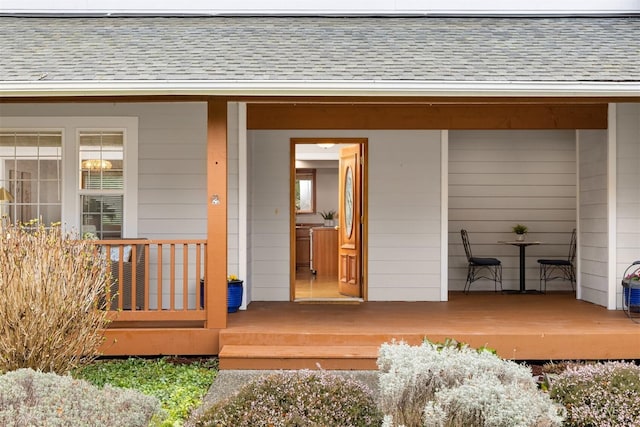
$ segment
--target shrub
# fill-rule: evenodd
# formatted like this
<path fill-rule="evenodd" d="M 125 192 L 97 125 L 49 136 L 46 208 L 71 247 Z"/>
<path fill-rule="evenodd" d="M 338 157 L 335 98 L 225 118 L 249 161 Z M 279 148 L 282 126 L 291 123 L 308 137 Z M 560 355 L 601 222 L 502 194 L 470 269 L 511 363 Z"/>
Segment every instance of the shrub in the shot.
<path fill-rule="evenodd" d="M 212 383 L 217 373 L 217 360 L 180 359 L 163 357 L 159 359 L 150 359 L 134 358 L 110 360 L 99 360 L 72 373 L 75 377 L 82 378 L 99 387 L 109 384 L 113 386 L 133 389 L 148 395 L 157 397 L 167 415 L 162 425 L 172 425 L 183 422 L 194 408 L 201 404 L 202 400 Z"/>
<path fill-rule="evenodd" d="M 235 427 L 284 426 L 375 426 L 381 424 L 382 419 L 369 390 L 360 383 L 322 371 L 289 371 L 266 376 L 253 381 L 241 388 L 237 394 L 209 408 L 196 422 L 196 426 L 231 426 Z"/>
<path fill-rule="evenodd" d="M 108 280 L 106 260 L 96 257 L 94 246 L 87 240 L 73 240 L 71 235 L 65 235 L 57 225 L 47 229 L 38 222 L 26 225 L 5 227 L 0 235 L 0 306 L 0 373 L 21 368 L 31 368 L 48 372 L 64 373 L 74 367 L 90 361 L 97 355 L 97 351 L 104 339 L 100 330 L 108 323 L 106 311 L 97 309 L 97 302 L 107 288 Z"/>
<path fill-rule="evenodd" d="M 100 426 L 127 427 L 146 426 L 162 417 L 157 399 L 131 390 L 120 389 L 108 386 L 98 389 L 84 380 L 76 380 L 67 375 L 61 376 L 54 373 L 46 373 L 36 372 L 30 369 L 20 369 L 0 376 L 0 425 L 11 427 L 44 426 Z"/>
<path fill-rule="evenodd" d="M 478 426 L 560 426 L 562 421 L 562 408 L 551 401 L 547 395 L 539 391 L 529 368 L 510 361 L 503 360 L 491 352 L 483 349 L 475 350 L 461 344 L 441 345 L 426 342 L 419 346 L 412 346 L 402 343 L 385 344 L 381 347 L 378 360 L 380 396 L 386 426 Z"/>
<path fill-rule="evenodd" d="M 620 362 L 609 362 L 595 364 L 569 367 L 552 382 L 550 393 L 551 397 L 566 406 L 568 414 L 566 426 L 618 426 L 622 427 L 635 426 L 640 426 L 640 368 L 632 363 Z"/>

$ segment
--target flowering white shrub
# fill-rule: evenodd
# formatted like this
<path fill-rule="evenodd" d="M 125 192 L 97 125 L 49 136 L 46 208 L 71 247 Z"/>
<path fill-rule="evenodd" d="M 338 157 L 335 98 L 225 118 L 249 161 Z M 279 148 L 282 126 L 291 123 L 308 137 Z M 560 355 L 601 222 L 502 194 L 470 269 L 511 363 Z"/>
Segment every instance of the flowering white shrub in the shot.
<path fill-rule="evenodd" d="M 68 375 L 37 372 L 31 369 L 19 369 L 0 376 L 0 425 L 7 427 L 52 426 L 100 426 L 123 427 L 143 427 L 160 424 L 164 416 L 157 398 L 145 395 L 134 390 L 116 388 L 108 385 L 100 389 L 83 380 L 77 380 Z"/>
<path fill-rule="evenodd" d="M 632 363 L 620 362 L 608 362 L 599 364 L 570 366 L 558 376 L 551 386 L 550 395 L 568 408 L 566 426 L 628 427 L 633 426 L 640 426 L 640 367 Z"/>
<path fill-rule="evenodd" d="M 507 427 L 526 426 L 561 426 L 563 408 L 553 403 L 546 394 L 539 391 L 529 368 L 510 361 L 503 360 L 487 350 L 478 351 L 463 345 L 439 345 L 426 342 L 417 347 L 403 343 L 383 344 L 378 357 L 380 395 L 382 410 L 387 416 L 387 425 L 396 427 L 401 425 L 414 426 L 503 426 Z"/>
<path fill-rule="evenodd" d="M 381 425 L 382 417 L 368 388 L 361 383 L 323 371 L 286 371 L 266 376 L 250 382 L 244 386 L 233 396 L 213 406 L 198 418 L 195 426 L 202 427 L 278 427 L 301 426 L 343 426 L 368 427 Z"/>

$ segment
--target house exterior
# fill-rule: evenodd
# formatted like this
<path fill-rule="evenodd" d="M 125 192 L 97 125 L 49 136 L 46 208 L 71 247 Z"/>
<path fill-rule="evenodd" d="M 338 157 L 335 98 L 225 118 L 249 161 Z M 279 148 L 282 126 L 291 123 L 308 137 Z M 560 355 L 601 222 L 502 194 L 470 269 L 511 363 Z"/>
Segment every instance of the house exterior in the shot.
<path fill-rule="evenodd" d="M 576 16 L 538 14 L 421 14 L 414 8 L 388 11 L 384 2 L 375 17 L 365 11 L 258 15 L 225 11 L 198 16 L 105 16 L 100 8 L 80 10 L 78 16 L 37 16 L 8 2 L 0 19 L 0 130 L 3 140 L 3 185 L 23 198 L 7 202 L 13 219 L 24 219 L 37 213 L 70 229 L 99 232 L 101 237 L 183 240 L 207 247 L 205 252 L 192 248 L 182 264 L 169 254 L 176 271 L 151 254 L 151 284 L 140 318 L 123 316 L 135 330 L 138 321 L 169 321 L 161 311 L 193 310 L 181 320 L 205 323 L 197 332 L 182 324 L 171 347 L 163 347 L 163 327 L 118 336 L 119 343 L 141 353 L 216 353 L 218 332 L 226 327 L 226 276 L 234 273 L 245 280 L 243 310 L 253 301 L 290 301 L 295 271 L 295 214 L 291 196 L 293 140 L 361 141 L 366 148 L 362 219 L 362 299 L 366 301 L 447 301 L 449 292 L 462 290 L 467 269 L 459 229 L 469 230 L 476 251 L 502 259 L 504 288 L 517 288 L 518 262 L 516 249 L 497 242 L 510 239 L 514 223 L 528 224 L 531 237 L 546 243 L 530 249 L 525 276 L 537 284 L 537 257 L 565 257 L 572 228 L 578 229 L 577 298 L 614 310 L 621 308 L 620 279 L 625 267 L 640 257 L 640 177 L 636 165 L 640 157 L 640 22 L 638 5 L 628 1 Z M 82 163 L 93 159 L 110 161 L 112 170 L 95 172 Z M 198 293 L 199 276 L 206 276 L 206 295 Z M 101 217 L 99 228 L 91 228 L 85 217 Z M 175 288 L 166 281 L 182 274 L 183 281 Z M 493 289 L 488 281 L 473 289 Z M 555 288 L 570 291 L 568 281 Z"/>

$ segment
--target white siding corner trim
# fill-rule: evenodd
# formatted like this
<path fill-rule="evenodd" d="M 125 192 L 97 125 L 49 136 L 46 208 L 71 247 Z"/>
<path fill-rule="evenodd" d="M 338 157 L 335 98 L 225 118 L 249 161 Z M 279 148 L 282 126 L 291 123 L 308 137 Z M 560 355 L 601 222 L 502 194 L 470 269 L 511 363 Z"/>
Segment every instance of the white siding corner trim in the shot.
<path fill-rule="evenodd" d="M 449 196 L 448 187 L 449 183 L 448 178 L 448 164 L 449 160 L 448 135 L 447 129 L 441 132 L 441 249 L 441 301 L 448 301 L 448 213 L 448 200 Z"/>
<path fill-rule="evenodd" d="M 610 310 L 616 310 L 616 301 L 617 277 L 616 273 L 617 259 L 617 198 L 617 155 L 616 132 L 617 128 L 616 109 L 616 104 L 609 103 L 608 112 L 607 157 L 607 180 L 608 194 L 607 198 L 608 206 L 608 267 L 607 271 L 608 283 L 607 308 Z"/>

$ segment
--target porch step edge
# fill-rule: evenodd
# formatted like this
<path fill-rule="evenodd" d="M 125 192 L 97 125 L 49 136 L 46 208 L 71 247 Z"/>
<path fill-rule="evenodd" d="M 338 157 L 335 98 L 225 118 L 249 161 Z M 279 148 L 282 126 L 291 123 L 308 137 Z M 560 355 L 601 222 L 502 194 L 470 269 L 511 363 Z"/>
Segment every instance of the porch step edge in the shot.
<path fill-rule="evenodd" d="M 321 369 L 344 370 L 377 370 L 376 362 L 379 348 L 375 346 L 290 346 L 268 345 L 224 345 L 219 353 L 220 369 L 226 370 L 235 369 Z"/>

